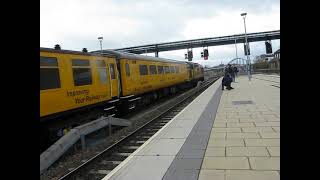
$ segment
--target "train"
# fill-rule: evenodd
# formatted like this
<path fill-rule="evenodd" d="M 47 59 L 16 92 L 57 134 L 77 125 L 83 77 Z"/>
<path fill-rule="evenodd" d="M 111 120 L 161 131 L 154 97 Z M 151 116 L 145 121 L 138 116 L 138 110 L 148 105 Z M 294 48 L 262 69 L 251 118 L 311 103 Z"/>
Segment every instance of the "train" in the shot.
<path fill-rule="evenodd" d="M 87 111 L 93 108 L 99 108 L 103 110 L 106 115 L 115 116 L 120 113 L 126 113 L 133 110 L 137 107 L 149 103 L 169 94 L 173 94 L 182 89 L 194 86 L 200 81 L 204 81 L 204 69 L 200 64 L 163 58 L 139 55 L 109 50 L 105 50 L 103 52 L 95 52 L 64 50 L 57 48 L 48 48 L 40 47 L 40 122 L 54 121 L 81 111 Z"/>

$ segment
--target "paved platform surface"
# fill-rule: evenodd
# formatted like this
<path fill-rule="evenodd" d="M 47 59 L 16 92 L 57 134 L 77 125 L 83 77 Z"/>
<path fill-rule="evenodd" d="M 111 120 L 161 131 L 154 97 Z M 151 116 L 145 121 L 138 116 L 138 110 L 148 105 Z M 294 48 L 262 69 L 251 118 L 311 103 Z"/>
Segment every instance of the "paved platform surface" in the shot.
<path fill-rule="evenodd" d="M 266 75 L 260 74 L 256 74 L 251 77 L 254 79 L 264 80 L 267 81 L 275 83 L 273 84 L 275 85 L 279 85 L 280 88 L 280 76 L 278 75 Z"/>
<path fill-rule="evenodd" d="M 104 180 L 109 179 L 123 180 L 132 179 L 191 180 L 204 180 L 208 179 L 212 180 L 276 180 L 280 179 L 280 77 L 275 81 L 275 77 L 261 76 L 254 76 L 249 83 L 247 76 L 242 76 L 236 79 L 236 83 L 231 84 L 236 89 L 229 91 L 227 90 L 221 91 L 221 79 L 212 85 L 135 152 L 104 178 Z"/>
<path fill-rule="evenodd" d="M 200 171 L 198 180 L 279 180 L 280 178 L 280 85 L 280 76 L 275 81 L 275 77 L 265 76 L 253 76 L 250 82 L 246 76 L 239 77 L 232 85 L 235 89 L 230 91 L 224 90 L 222 95 L 205 154 Z M 273 86 L 278 85 L 278 87 Z"/>
<path fill-rule="evenodd" d="M 208 88 L 194 100 L 161 129 L 132 154 L 123 162 L 118 166 L 103 179 L 130 180 L 135 179 L 144 180 L 179 179 L 183 180 L 192 179 L 197 179 L 209 137 L 216 111 L 218 107 L 222 91 L 221 90 L 221 79 L 220 79 Z"/>

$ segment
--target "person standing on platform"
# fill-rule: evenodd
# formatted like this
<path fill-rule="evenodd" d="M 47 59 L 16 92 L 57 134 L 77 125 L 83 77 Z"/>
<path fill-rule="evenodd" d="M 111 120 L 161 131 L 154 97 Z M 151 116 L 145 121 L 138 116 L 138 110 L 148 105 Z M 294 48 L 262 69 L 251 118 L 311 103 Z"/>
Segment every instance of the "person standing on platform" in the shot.
<path fill-rule="evenodd" d="M 239 76 L 236 74 L 239 72 L 237 67 L 235 66 L 233 67 L 234 77 L 234 83 L 235 81 L 235 77 Z"/>
<path fill-rule="evenodd" d="M 229 73 L 230 77 L 233 70 L 230 64 L 229 63 L 225 69 L 225 72 Z"/>
<path fill-rule="evenodd" d="M 225 72 L 225 74 L 222 80 L 222 90 L 224 90 L 224 86 L 226 86 L 226 89 L 228 90 L 235 89 L 231 87 L 231 84 L 232 80 L 229 73 L 227 72 Z"/>
<path fill-rule="evenodd" d="M 228 64 L 227 71 L 231 77 L 232 78 L 232 82 L 236 81 L 235 80 L 235 76 L 234 78 L 235 74 L 235 73 L 232 65 Z"/>

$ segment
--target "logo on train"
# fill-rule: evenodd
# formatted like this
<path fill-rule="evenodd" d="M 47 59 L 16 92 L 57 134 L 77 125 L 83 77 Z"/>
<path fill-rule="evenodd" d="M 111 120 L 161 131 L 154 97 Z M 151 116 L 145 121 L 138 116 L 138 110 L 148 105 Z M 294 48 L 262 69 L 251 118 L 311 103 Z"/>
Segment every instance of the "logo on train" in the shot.
<path fill-rule="evenodd" d="M 90 93 L 89 90 L 78 90 L 76 91 L 67 91 L 67 97 L 71 97 L 74 98 L 75 104 L 80 104 L 93 101 L 100 101 L 98 100 L 106 98 L 106 94 L 95 95 L 89 96 Z"/>

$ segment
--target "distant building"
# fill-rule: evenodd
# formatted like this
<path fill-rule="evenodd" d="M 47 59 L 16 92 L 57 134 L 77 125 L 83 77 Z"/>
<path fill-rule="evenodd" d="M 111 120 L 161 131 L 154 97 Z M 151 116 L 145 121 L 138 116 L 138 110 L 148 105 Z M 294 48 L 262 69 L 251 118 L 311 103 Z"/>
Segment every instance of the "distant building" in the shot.
<path fill-rule="evenodd" d="M 279 49 L 275 52 L 274 53 L 274 58 L 272 58 L 269 62 L 271 70 L 272 69 L 280 69 L 280 49 Z"/>
<path fill-rule="evenodd" d="M 274 55 L 272 54 L 263 54 L 259 56 L 256 56 L 255 58 L 255 62 L 267 62 L 274 58 Z"/>
<path fill-rule="evenodd" d="M 222 64 L 220 64 L 216 66 L 213 66 L 217 68 L 220 67 L 225 67 L 225 65 L 221 63 Z"/>

